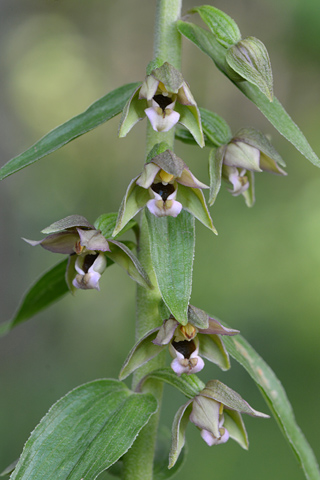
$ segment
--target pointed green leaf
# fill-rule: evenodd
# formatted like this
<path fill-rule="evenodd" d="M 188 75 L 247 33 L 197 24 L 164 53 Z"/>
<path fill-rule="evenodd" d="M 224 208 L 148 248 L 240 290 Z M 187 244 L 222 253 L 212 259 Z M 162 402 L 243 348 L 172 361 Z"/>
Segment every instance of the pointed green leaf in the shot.
<path fill-rule="evenodd" d="M 236 23 L 232 18 L 222 11 L 212 6 L 208 5 L 197 7 L 192 9 L 191 12 L 198 12 L 204 22 L 209 27 L 211 31 L 215 36 L 218 42 L 223 46 L 227 48 L 237 43 L 241 40 L 241 34 L 239 29 Z"/>
<path fill-rule="evenodd" d="M 237 82 L 232 81 L 261 111 L 275 128 L 305 156 L 310 162 L 319 167 L 320 163 L 319 159 L 310 146 L 303 134 L 287 113 L 278 100 L 274 97 L 273 102 L 269 101 L 257 86 L 253 85 L 246 81 Z M 217 42 L 213 34 L 196 25 L 178 20 L 177 25 L 179 31 L 212 59 L 216 65 L 224 74 L 230 78 L 228 72 L 228 66 L 226 63 L 226 56 L 227 50 Z"/>
<path fill-rule="evenodd" d="M 107 239 L 111 239 L 112 235 L 115 228 L 118 215 L 118 213 L 109 213 L 105 214 L 101 214 L 98 218 L 94 223 L 94 227 L 98 230 L 100 230 L 103 235 Z M 131 229 L 135 229 L 138 225 L 135 220 L 130 220 L 126 225 L 119 233 L 117 236 L 119 236 Z"/>
<path fill-rule="evenodd" d="M 126 378 L 137 369 L 159 354 L 161 351 L 167 347 L 166 345 L 162 346 L 156 345 L 151 342 L 156 338 L 159 329 L 157 328 L 148 333 L 137 342 L 129 353 L 123 365 L 119 374 L 119 379 L 122 380 Z"/>
<path fill-rule="evenodd" d="M 222 147 L 218 149 L 211 149 L 209 156 L 209 170 L 210 184 L 209 205 L 212 206 L 220 190 L 221 185 L 222 173 L 222 168 L 224 156 L 224 151 Z"/>
<path fill-rule="evenodd" d="M 137 387 L 137 391 L 140 391 L 143 384 L 149 379 L 153 379 L 161 381 L 166 383 L 172 386 L 177 389 L 181 392 L 188 398 L 193 398 L 201 392 L 205 388 L 205 384 L 194 374 L 183 374 L 179 376 L 169 367 L 163 367 L 165 368 L 158 369 L 151 372 L 142 379 Z"/>
<path fill-rule="evenodd" d="M 149 228 L 151 256 L 154 269 L 160 292 L 164 301 L 174 317 L 178 322 L 184 325 L 188 323 L 187 311 L 191 294 L 192 282 L 192 274 L 195 243 L 195 232 L 194 217 L 183 209 L 180 214 L 175 218 L 171 217 L 165 217 L 157 218 L 148 211 L 146 212 Z"/>
<path fill-rule="evenodd" d="M 153 287 L 147 274 L 141 265 L 138 259 L 124 243 L 113 240 L 109 240 L 110 252 L 106 252 L 106 256 L 126 270 L 129 276 L 140 285 L 146 288 L 152 289 Z"/>
<path fill-rule="evenodd" d="M 266 96 L 269 101 L 273 102 L 273 78 L 270 59 L 266 47 L 261 41 L 254 37 L 247 37 L 229 49 L 226 56 L 226 60 L 228 64 L 233 70 L 250 83 L 256 85 L 261 92 Z"/>
<path fill-rule="evenodd" d="M 121 112 L 130 96 L 139 83 L 130 83 L 114 90 L 92 104 L 87 110 L 64 123 L 47 134 L 26 151 L 11 160 L 0 169 L 0 180 L 1 180 L 57 150 L 71 141 L 104 123 Z"/>
<path fill-rule="evenodd" d="M 13 462 L 0 473 L 0 477 L 2 477 L 11 474 L 15 468 L 19 460 L 20 459 L 18 459 Z"/>
<path fill-rule="evenodd" d="M 238 335 L 236 338 L 231 337 L 225 338 L 225 345 L 231 356 L 243 366 L 256 383 L 260 390 L 277 422 L 283 434 L 288 441 L 299 461 L 308 480 L 320 480 L 320 473 L 316 458 L 312 450 L 296 422 L 293 411 L 282 385 L 272 370 L 251 346 L 242 336 Z"/>
<path fill-rule="evenodd" d="M 52 268 L 38 279 L 34 285 L 27 292 L 18 310 L 13 319 L 0 325 L 0 336 L 3 335 L 19 324 L 29 319 L 52 304 L 66 294 L 69 290 L 65 278 L 66 269 L 68 260 L 64 260 Z"/>
<path fill-rule="evenodd" d="M 217 231 L 214 226 L 209 212 L 207 207 L 203 193 L 201 189 L 194 188 L 179 184 L 178 189 L 177 196 L 177 200 L 182 203 L 184 209 L 185 209 L 198 219 L 204 225 L 208 228 L 213 231 L 213 233 L 217 234 Z"/>
<path fill-rule="evenodd" d="M 102 472 L 118 460 L 131 446 L 142 427 L 147 423 L 150 417 L 157 409 L 157 402 L 151 394 L 132 394 L 124 384 L 115 380 L 104 379 L 88 383 L 73 390 L 55 404 L 32 433 L 25 446 L 11 480 L 93 480 Z"/>

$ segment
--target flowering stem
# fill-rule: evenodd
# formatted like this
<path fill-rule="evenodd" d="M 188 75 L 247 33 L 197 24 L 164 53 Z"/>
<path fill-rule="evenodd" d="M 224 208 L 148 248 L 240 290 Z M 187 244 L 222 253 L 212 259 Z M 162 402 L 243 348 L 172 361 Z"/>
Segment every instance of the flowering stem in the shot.
<path fill-rule="evenodd" d="M 152 393 L 158 401 L 159 408 L 157 412 L 139 434 L 133 445 L 123 459 L 124 470 L 123 471 L 123 480 L 153 480 L 153 462 L 162 395 L 162 385 L 158 382 L 149 380 L 146 384 L 144 391 Z M 142 217 L 138 251 L 139 260 L 149 276 L 154 286 L 154 290 L 148 290 L 142 287 L 137 288 L 136 333 L 136 340 L 140 339 L 145 333 L 161 325 L 161 318 L 159 312 L 159 305 L 161 301 L 161 297 L 154 274 L 150 253 L 150 246 L 148 226 L 144 213 Z M 180 18 L 181 12 L 182 0 L 157 0 L 156 11 L 154 55 L 154 59 L 158 58 L 163 61 L 167 61 L 179 69 L 181 62 L 181 37 L 176 27 L 176 21 Z M 165 141 L 172 149 L 174 141 L 174 128 L 165 133 L 155 132 L 148 121 L 146 147 L 146 155 L 158 142 Z M 165 361 L 165 351 L 143 366 L 134 374 L 132 388 L 134 389 L 141 378 L 156 368 L 164 367 Z"/>

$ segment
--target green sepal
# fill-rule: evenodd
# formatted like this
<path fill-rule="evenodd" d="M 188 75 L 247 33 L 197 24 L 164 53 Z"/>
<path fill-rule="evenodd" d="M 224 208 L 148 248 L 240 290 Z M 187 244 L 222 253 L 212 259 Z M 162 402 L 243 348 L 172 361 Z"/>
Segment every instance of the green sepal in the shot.
<path fill-rule="evenodd" d="M 186 459 L 187 453 L 185 447 L 183 450 L 179 458 L 174 467 L 169 470 L 168 467 L 168 458 L 170 451 L 171 436 L 171 432 L 169 428 L 164 425 L 160 425 L 158 431 L 155 452 L 153 471 L 153 480 L 165 480 L 170 478 L 180 471 Z"/>
<path fill-rule="evenodd" d="M 155 144 L 148 154 L 147 156 L 146 163 L 152 162 L 154 157 L 155 157 L 163 153 L 168 150 L 170 150 L 170 147 L 166 142 L 162 141 L 162 142 Z"/>
<path fill-rule="evenodd" d="M 145 110 L 148 106 L 146 99 L 139 99 L 139 92 L 141 87 L 140 83 L 130 98 L 127 102 L 122 112 L 122 115 L 120 120 L 118 134 L 120 138 L 125 137 L 137 122 L 145 117 Z"/>
<path fill-rule="evenodd" d="M 160 57 L 156 57 L 155 59 L 150 61 L 147 66 L 146 71 L 146 73 L 149 77 L 154 70 L 162 66 L 164 62 Z"/>
<path fill-rule="evenodd" d="M 201 335 L 201 340 L 199 346 L 199 355 L 205 358 L 211 362 L 217 364 L 224 372 L 230 368 L 230 362 L 228 353 L 225 348 L 224 344 L 219 335 L 207 335 Z"/>
<path fill-rule="evenodd" d="M 170 217 L 165 217 L 157 218 L 146 209 L 146 217 L 148 222 L 150 239 L 150 247 L 152 262 L 160 292 L 163 299 L 168 308 L 176 320 L 183 325 L 188 324 L 188 307 L 191 294 L 192 282 L 192 273 L 194 256 L 195 240 L 195 232 L 194 217 L 183 209 L 176 218 Z"/>
<path fill-rule="evenodd" d="M 132 252 L 124 243 L 113 240 L 109 240 L 110 251 L 106 252 L 105 251 L 105 255 L 120 266 L 125 269 L 129 276 L 140 285 L 146 288 L 152 289 L 154 288 L 147 274 L 140 263 L 136 256 Z"/>
<path fill-rule="evenodd" d="M 240 41 L 229 49 L 226 55 L 226 60 L 229 66 L 239 75 L 250 83 L 258 87 L 258 88 L 272 103 L 273 99 L 273 81 L 272 70 L 269 56 L 265 45 L 258 39 L 254 37 L 248 37 Z"/>
<path fill-rule="evenodd" d="M 199 329 L 205 329 L 209 328 L 209 320 L 210 318 L 208 314 L 204 311 L 194 306 L 190 305 L 189 304 L 188 311 L 188 318 L 190 323 L 194 326 Z"/>
<path fill-rule="evenodd" d="M 177 102 L 174 109 L 176 111 L 180 114 L 179 123 L 185 126 L 190 132 L 193 136 L 197 143 L 202 149 L 205 145 L 203 134 L 200 114 L 199 110 L 197 106 L 189 105 L 183 105 Z"/>
<path fill-rule="evenodd" d="M 230 437 L 238 443 L 243 449 L 248 450 L 249 444 L 248 438 L 245 426 L 240 413 L 234 410 L 224 409 L 224 421 L 223 426 L 228 430 Z"/>
<path fill-rule="evenodd" d="M 240 395 L 229 387 L 218 380 L 210 380 L 206 385 L 204 389 L 201 391 L 200 395 L 205 397 L 216 401 L 223 404 L 225 408 L 237 411 L 240 413 L 244 413 L 254 417 L 269 418 L 269 416 L 252 408 Z"/>
<path fill-rule="evenodd" d="M 26 293 L 18 310 L 12 319 L 0 325 L 0 336 L 1 336 L 7 333 L 13 328 L 23 322 L 28 320 L 35 315 L 46 308 L 69 292 L 65 277 L 68 260 L 66 259 L 56 265 L 40 277 L 30 289 Z"/>
<path fill-rule="evenodd" d="M 121 232 L 128 223 L 146 204 L 150 198 L 150 195 L 147 189 L 141 187 L 136 184 L 137 177 L 130 182 L 125 195 L 120 206 L 116 224 L 112 236 L 115 237 Z"/>
<path fill-rule="evenodd" d="M 49 234 L 58 233 L 67 229 L 78 227 L 83 227 L 87 228 L 92 229 L 93 227 L 86 219 L 85 217 L 78 215 L 72 215 L 67 217 L 66 217 L 53 223 L 41 231 L 41 233 L 45 234 Z"/>
<path fill-rule="evenodd" d="M 93 479 L 113 464 L 129 450 L 139 432 L 158 408 L 156 399 L 150 394 L 139 394 L 133 393 L 121 382 L 111 379 L 104 379 L 91 382 L 74 389 L 52 406 L 49 411 L 32 433 L 25 446 L 19 461 L 10 480 L 44 480 L 66 480 Z"/>
<path fill-rule="evenodd" d="M 164 62 L 161 66 L 153 70 L 151 74 L 154 78 L 160 82 L 162 82 L 168 92 L 177 94 L 179 90 L 183 85 L 184 81 L 182 74 L 177 69 L 167 62 Z"/>
<path fill-rule="evenodd" d="M 174 418 L 172 428 L 172 441 L 171 448 L 169 456 L 169 463 L 168 468 L 171 469 L 175 465 L 177 461 L 181 451 L 185 444 L 185 439 L 186 429 L 189 421 L 189 417 L 191 413 L 192 409 L 191 401 L 186 404 L 180 407 L 177 412 Z"/>
<path fill-rule="evenodd" d="M 103 236 L 107 239 L 111 238 L 117 222 L 118 213 L 109 213 L 100 215 L 94 223 L 94 227 L 98 230 L 100 230 Z M 118 237 L 123 234 L 127 231 L 131 229 L 135 230 L 139 227 L 135 220 L 130 220 L 120 232 L 115 236 Z"/>
<path fill-rule="evenodd" d="M 122 111 L 128 99 L 139 83 L 130 83 L 114 90 L 109 93 L 95 102 L 82 113 L 72 118 L 48 133 L 27 150 L 9 161 L 0 170 L 0 180 L 1 180 L 57 150 L 76 138 L 90 131 L 109 120 Z"/>
<path fill-rule="evenodd" d="M 122 380 L 126 378 L 137 369 L 159 354 L 163 350 L 166 348 L 166 345 L 161 346 L 153 344 L 152 341 L 156 338 L 159 328 L 156 328 L 149 332 L 140 339 L 134 346 L 129 353 L 123 365 L 119 374 L 119 379 Z"/>
<path fill-rule="evenodd" d="M 141 391 L 143 384 L 149 379 L 158 380 L 172 386 L 178 390 L 185 395 L 189 399 L 193 398 L 201 392 L 205 388 L 205 384 L 194 374 L 183 374 L 179 377 L 170 367 L 166 367 L 159 369 L 155 370 L 146 375 L 139 383 L 137 387 L 137 391 Z"/>
<path fill-rule="evenodd" d="M 200 107 L 200 112 L 202 125 L 206 138 L 210 141 L 212 145 L 218 147 L 227 143 L 231 140 L 232 134 L 229 126 L 225 120 L 222 117 L 215 113 L 206 109 Z"/>
<path fill-rule="evenodd" d="M 218 233 L 213 224 L 210 214 L 208 210 L 202 190 L 197 188 L 187 187 L 181 184 L 179 184 L 177 191 L 177 201 L 182 202 L 183 208 L 193 215 L 196 218 L 204 225 L 217 235 Z"/>
<path fill-rule="evenodd" d="M 246 171 L 246 175 L 248 179 L 249 183 L 249 188 L 242 194 L 245 200 L 246 205 L 250 208 L 254 206 L 255 201 L 254 174 L 254 172 L 250 171 Z"/>
<path fill-rule="evenodd" d="M 316 166 L 320 167 L 320 160 L 310 146 L 303 134 L 285 110 L 278 100 L 274 97 L 272 103 L 268 100 L 258 87 L 246 81 L 238 82 L 232 81 L 260 110 L 277 130 L 290 142 L 297 148 L 297 150 Z M 177 27 L 180 32 L 213 60 L 219 70 L 232 80 L 228 73 L 228 65 L 226 62 L 226 56 L 227 50 L 217 42 L 213 34 L 194 24 L 178 20 Z"/>
<path fill-rule="evenodd" d="M 263 157 L 268 157 L 281 166 L 286 167 L 286 165 L 284 161 L 280 155 L 273 146 L 266 136 L 261 132 L 255 129 L 251 128 L 242 128 L 235 134 L 232 140 L 234 142 L 242 142 L 247 144 L 260 150 L 260 164 Z M 278 173 L 277 169 L 272 169 L 270 168 L 269 172 Z"/>
<path fill-rule="evenodd" d="M 212 149 L 209 154 L 209 171 L 210 185 L 209 200 L 208 202 L 211 207 L 215 201 L 218 194 L 220 190 L 221 184 L 222 174 L 222 170 L 224 155 L 225 148 L 221 147 L 217 149 Z"/>
<path fill-rule="evenodd" d="M 223 46 L 227 48 L 237 43 L 241 40 L 241 34 L 239 29 L 237 25 L 233 19 L 228 15 L 222 11 L 212 6 L 206 5 L 202 6 L 193 8 L 190 12 L 192 13 L 197 12 L 200 16 L 204 22 L 208 26 L 218 42 Z"/>

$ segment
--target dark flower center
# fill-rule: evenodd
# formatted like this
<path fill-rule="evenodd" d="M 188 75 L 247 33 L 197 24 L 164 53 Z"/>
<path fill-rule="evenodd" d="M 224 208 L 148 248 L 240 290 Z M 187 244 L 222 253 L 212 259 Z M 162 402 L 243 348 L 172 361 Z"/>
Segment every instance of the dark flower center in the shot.
<path fill-rule="evenodd" d="M 82 268 L 85 273 L 88 273 L 89 268 L 91 267 L 98 256 L 100 254 L 87 254 L 84 259 L 84 262 Z"/>
<path fill-rule="evenodd" d="M 160 182 L 161 183 L 154 183 L 151 185 L 151 189 L 155 192 L 159 194 L 164 202 L 165 202 L 170 195 L 175 191 L 173 184 L 169 184 L 165 185 L 164 184 Z"/>
<path fill-rule="evenodd" d="M 194 342 L 192 341 L 185 340 L 178 342 L 172 341 L 172 345 L 175 349 L 176 350 L 184 356 L 184 358 L 189 359 L 191 354 L 196 350 L 196 347 Z"/>
<path fill-rule="evenodd" d="M 172 103 L 172 99 L 166 96 L 161 95 L 163 94 L 158 94 L 153 97 L 153 98 L 158 104 L 163 111 L 164 111 L 166 107 Z"/>

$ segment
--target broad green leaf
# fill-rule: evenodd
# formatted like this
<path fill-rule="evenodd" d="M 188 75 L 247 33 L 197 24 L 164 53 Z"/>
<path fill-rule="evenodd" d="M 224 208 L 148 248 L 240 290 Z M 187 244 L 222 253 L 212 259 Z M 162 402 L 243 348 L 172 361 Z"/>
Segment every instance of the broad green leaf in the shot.
<path fill-rule="evenodd" d="M 186 458 L 186 448 L 183 449 L 175 465 L 172 469 L 168 470 L 168 462 L 171 440 L 171 431 L 166 425 L 160 425 L 158 430 L 153 469 L 153 480 L 164 480 L 172 477 L 180 470 L 183 465 Z M 109 468 L 107 472 L 112 475 L 119 478 L 123 478 L 123 463 L 121 459 Z M 106 474 L 102 474 L 97 480 L 103 480 L 106 478 Z"/>
<path fill-rule="evenodd" d="M 303 134 L 285 110 L 278 100 L 274 97 L 273 102 L 269 101 L 257 86 L 253 85 L 246 81 L 239 82 L 231 80 L 228 66 L 226 63 L 226 57 L 227 49 L 218 43 L 212 33 L 194 24 L 181 21 L 177 21 L 179 31 L 212 59 L 216 65 L 260 110 L 277 130 L 290 142 L 312 163 L 316 166 L 320 167 L 320 160 L 314 152 Z"/>
<path fill-rule="evenodd" d="M 140 381 L 138 388 L 138 391 L 142 386 L 148 379 L 153 379 L 161 381 L 166 383 L 172 386 L 177 389 L 181 392 L 188 398 L 193 398 L 201 392 L 205 388 L 205 384 L 194 374 L 183 374 L 179 377 L 170 367 L 164 367 L 151 372 Z"/>
<path fill-rule="evenodd" d="M 157 409 L 157 400 L 150 394 L 132 394 L 124 384 L 116 380 L 108 379 L 102 379 L 82 385 L 70 392 L 53 406 L 32 433 L 25 446 L 11 480 L 93 480 L 102 472 L 118 460 L 131 446 L 142 427 L 147 423 L 150 417 Z"/>
<path fill-rule="evenodd" d="M 118 213 L 108 213 L 106 214 L 101 214 L 98 218 L 94 223 L 94 227 L 102 233 L 106 239 L 110 239 L 115 228 L 118 215 Z M 130 220 L 126 225 L 119 233 L 117 237 L 129 230 L 137 228 L 138 225 L 136 221 Z"/>
<path fill-rule="evenodd" d="M 42 310 L 46 308 L 66 294 L 69 290 L 65 278 L 66 269 L 68 260 L 64 260 L 43 275 L 37 281 L 27 292 L 15 316 L 11 320 L 0 325 L 0 336 L 3 335 L 19 324 L 29 319 Z"/>
<path fill-rule="evenodd" d="M 283 387 L 273 371 L 242 336 L 238 335 L 236 338 L 230 337 L 224 339 L 225 345 L 231 356 L 243 366 L 256 383 L 262 393 L 282 432 L 292 448 L 298 459 L 304 471 L 306 478 L 310 480 L 320 480 L 320 471 L 314 454 L 308 443 L 296 422 L 292 408 Z"/>
<path fill-rule="evenodd" d="M 232 18 L 222 11 L 212 6 L 208 5 L 203 5 L 205 6 L 196 7 L 191 10 L 192 13 L 197 12 L 215 36 L 217 40 L 221 45 L 225 47 L 229 47 L 237 43 L 241 40 L 241 34 L 239 29 L 236 23 Z"/>
<path fill-rule="evenodd" d="M 175 218 L 169 216 L 159 218 L 146 211 L 149 228 L 151 256 L 154 269 L 160 292 L 163 299 L 172 314 L 178 322 L 184 325 L 188 323 L 187 311 L 191 294 L 192 282 L 192 274 L 195 243 L 195 232 L 194 217 L 189 213 L 182 209 L 180 214 Z"/>
<path fill-rule="evenodd" d="M 82 113 L 72 118 L 48 133 L 26 151 L 11 160 L 0 169 L 0 180 L 1 180 L 57 150 L 71 141 L 104 123 L 122 111 L 128 99 L 140 83 L 130 83 L 114 90 L 95 102 L 86 110 Z"/>
<path fill-rule="evenodd" d="M 152 289 L 153 287 L 147 274 L 141 265 L 137 258 L 126 245 L 120 242 L 114 240 L 110 240 L 109 243 L 111 251 L 105 253 L 107 257 L 125 269 L 129 276 L 140 285 L 146 288 Z"/>

